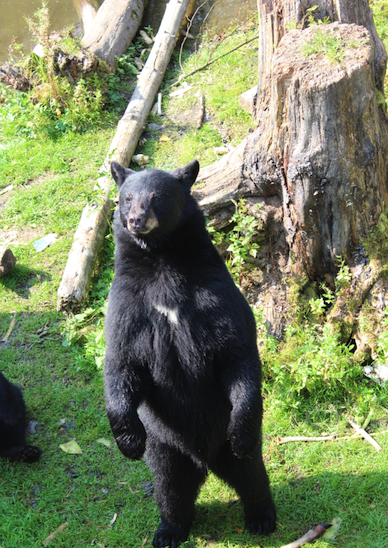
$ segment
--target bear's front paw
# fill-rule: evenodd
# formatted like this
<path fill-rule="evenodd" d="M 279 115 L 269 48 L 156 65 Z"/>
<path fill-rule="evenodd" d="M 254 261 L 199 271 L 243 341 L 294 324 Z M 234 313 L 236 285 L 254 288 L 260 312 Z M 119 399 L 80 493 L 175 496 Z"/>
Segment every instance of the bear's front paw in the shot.
<path fill-rule="evenodd" d="M 132 460 L 140 460 L 144 453 L 145 449 L 146 433 L 143 425 L 140 420 L 136 420 L 136 424 L 131 424 L 131 427 L 125 430 L 118 431 L 114 431 L 115 440 L 121 452 L 128 458 Z"/>

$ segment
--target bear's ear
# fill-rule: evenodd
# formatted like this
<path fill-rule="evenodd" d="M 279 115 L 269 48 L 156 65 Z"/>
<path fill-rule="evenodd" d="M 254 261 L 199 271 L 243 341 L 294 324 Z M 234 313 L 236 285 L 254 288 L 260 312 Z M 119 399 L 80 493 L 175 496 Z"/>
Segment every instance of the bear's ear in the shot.
<path fill-rule="evenodd" d="M 117 185 L 118 189 L 120 189 L 122 185 L 128 176 L 132 175 L 135 173 L 133 170 L 126 168 L 118 163 L 119 162 L 112 161 L 111 164 L 111 170 L 112 176 Z"/>
<path fill-rule="evenodd" d="M 198 161 L 194 159 L 185 166 L 181 168 L 176 169 L 171 172 L 174 176 L 184 184 L 189 186 L 189 189 L 193 185 L 197 177 L 199 170 L 199 165 Z"/>

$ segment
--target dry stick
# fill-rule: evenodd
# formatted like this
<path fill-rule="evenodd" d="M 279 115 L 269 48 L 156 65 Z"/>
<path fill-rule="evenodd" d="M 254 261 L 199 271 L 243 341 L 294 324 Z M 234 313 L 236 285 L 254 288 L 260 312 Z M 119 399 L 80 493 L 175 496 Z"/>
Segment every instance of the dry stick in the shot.
<path fill-rule="evenodd" d="M 287 443 L 296 442 L 301 442 L 332 441 L 339 441 L 359 439 L 365 436 L 360 433 L 356 433 L 350 436 L 345 436 L 339 437 L 335 435 L 326 436 L 320 437 L 307 437 L 303 436 L 289 437 L 277 437 L 277 444 L 279 445 Z M 374 436 L 384 434 L 388 432 L 388 430 L 384 430 L 386 431 L 381 431 L 374 434 Z"/>
<path fill-rule="evenodd" d="M 4 337 L 3 336 L 2 342 L 7 342 L 9 337 L 12 332 L 15 325 L 16 319 L 16 313 L 15 313 L 12 319 L 9 327 Z"/>
<path fill-rule="evenodd" d="M 215 2 L 210 8 L 208 12 L 204 18 L 202 22 L 201 26 L 199 30 L 195 41 L 194 48 L 195 53 L 197 53 L 198 50 L 197 45 L 198 39 L 203 33 L 204 28 L 206 21 L 210 14 L 213 9 L 219 2 Z"/>
<path fill-rule="evenodd" d="M 259 33 L 252 38 L 238 45 L 232 49 L 225 53 L 209 61 L 200 67 L 192 71 L 185 75 L 182 75 L 177 81 L 163 89 L 163 93 L 172 88 L 176 86 L 182 84 L 183 80 L 202 70 L 206 68 L 215 62 L 229 54 L 246 45 L 258 38 Z"/>
<path fill-rule="evenodd" d="M 378 451 L 382 451 L 382 447 L 362 428 L 351 420 L 349 417 L 348 419 L 349 424 L 356 430 L 356 432 L 359 434 L 365 439 Z"/>
<path fill-rule="evenodd" d="M 57 309 L 69 312 L 76 311 L 83 305 L 96 260 L 97 253 L 101 247 L 111 212 L 111 206 L 108 198 L 111 184 L 110 169 L 110 164 L 113 159 L 125 166 L 129 165 L 153 104 L 155 96 L 160 86 L 174 47 L 181 22 L 188 6 L 189 0 L 170 0 L 166 7 L 165 13 L 148 59 L 139 77 L 137 85 L 125 112 L 120 122 L 101 170 L 105 174 L 98 179 L 97 188 L 99 192 L 99 203 L 91 207 L 86 206 L 83 213 L 75 235 L 74 240 L 58 292 Z"/>
<path fill-rule="evenodd" d="M 69 522 L 65 522 L 56 530 L 51 534 L 43 541 L 42 542 L 42 546 L 45 546 L 55 539 L 56 535 L 66 529 L 69 524 L 67 523 Z"/>
<path fill-rule="evenodd" d="M 195 17 L 199 10 L 206 4 L 208 0 L 205 0 L 195 11 L 191 18 L 189 19 L 188 17 L 189 23 L 189 24 L 186 30 L 186 33 L 183 40 L 181 44 L 179 56 L 179 64 L 182 71 L 183 73 L 183 68 L 181 58 L 182 60 L 182 53 L 184 45 L 186 41 L 189 36 L 189 32 L 192 25 Z"/>
<path fill-rule="evenodd" d="M 304 544 L 309 543 L 316 539 L 321 537 L 330 526 L 332 525 L 323 523 L 318 525 L 309 531 L 299 539 L 289 544 L 283 546 L 280 548 L 298 548 Z"/>
<path fill-rule="evenodd" d="M 194 135 L 195 134 L 196 135 L 198 130 L 200 129 L 203 122 L 205 110 L 205 99 L 204 95 L 201 95 L 200 100 L 200 110 L 197 124 Z"/>
<path fill-rule="evenodd" d="M 277 437 L 277 441 L 278 445 L 285 444 L 283 443 L 298 442 L 308 442 L 327 441 L 331 441 L 336 439 L 336 435 L 329 435 L 331 436 L 311 437 L 302 436 L 288 437 Z"/>

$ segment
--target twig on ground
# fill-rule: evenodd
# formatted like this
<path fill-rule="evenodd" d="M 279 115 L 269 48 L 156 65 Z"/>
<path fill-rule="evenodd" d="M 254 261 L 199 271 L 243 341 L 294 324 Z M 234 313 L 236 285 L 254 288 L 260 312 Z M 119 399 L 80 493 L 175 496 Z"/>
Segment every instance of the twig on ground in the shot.
<path fill-rule="evenodd" d="M 9 337 L 12 332 L 13 329 L 15 325 L 16 319 L 16 312 L 12 318 L 10 325 L 5 335 L 2 340 L 2 342 L 7 342 Z"/>
<path fill-rule="evenodd" d="M 329 441 L 341 441 L 359 439 L 365 436 L 360 432 L 354 433 L 356 434 L 345 436 L 337 436 L 335 433 L 329 436 L 313 437 L 302 436 L 288 437 L 276 437 L 277 445 L 294 442 L 306 442 Z M 377 432 L 373 435 L 379 435 L 384 434 L 388 432 L 388 430 Z M 381 448 L 377 450 L 383 450 Z M 376 441 L 376 445 L 378 445 Z"/>
<path fill-rule="evenodd" d="M 331 524 L 321 523 L 309 531 L 299 539 L 289 544 L 283 546 L 280 548 L 298 548 L 304 544 L 309 543 L 316 539 L 321 537 L 325 532 L 325 531 L 331 527 Z"/>
<path fill-rule="evenodd" d="M 51 534 L 42 542 L 42 546 L 45 546 L 55 539 L 56 535 L 66 529 L 69 524 L 68 522 L 65 522 L 56 530 Z"/>
<path fill-rule="evenodd" d="M 205 111 L 205 98 L 203 94 L 200 97 L 200 109 L 197 124 L 194 135 L 196 135 L 198 130 L 200 129 L 203 122 Z"/>
<path fill-rule="evenodd" d="M 329 436 L 313 437 L 300 436 L 290 437 L 278 437 L 277 440 L 278 445 L 286 443 L 295 442 L 308 442 L 327 441 L 331 441 L 336 439 L 336 435 L 334 434 Z"/>
<path fill-rule="evenodd" d="M 351 420 L 349 417 L 348 419 L 349 424 L 356 430 L 356 432 L 359 434 L 365 439 L 378 451 L 382 451 L 382 447 L 362 428 Z"/>

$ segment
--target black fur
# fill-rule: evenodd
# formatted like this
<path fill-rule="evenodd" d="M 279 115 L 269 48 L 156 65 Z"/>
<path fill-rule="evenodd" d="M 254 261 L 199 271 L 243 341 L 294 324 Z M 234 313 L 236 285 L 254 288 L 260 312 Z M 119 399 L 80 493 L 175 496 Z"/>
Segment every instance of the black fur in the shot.
<path fill-rule="evenodd" d="M 25 411 L 25 405 L 20 388 L 16 386 L 7 380 L 4 375 L 0 371 L 0 457 L 13 461 L 22 461 L 31 463 L 39 459 L 41 452 L 39 448 L 26 444 L 25 439 L 26 422 Z"/>
<path fill-rule="evenodd" d="M 245 509 L 246 525 L 253 533 L 264 534 L 275 529 L 275 513 L 261 451 L 261 365 L 257 349 L 255 321 L 249 306 L 235 285 L 208 235 L 202 213 L 189 191 L 200 169 L 196 160 L 170 173 L 153 169 L 135 173 L 112 161 L 112 174 L 119 188 L 119 206 L 114 215 L 115 250 L 115 276 L 110 293 L 105 327 L 107 343 L 104 376 L 107 415 L 117 443 L 123 454 L 131 459 L 140 459 L 145 451 L 145 458 L 154 476 L 154 493 L 162 518 L 153 542 L 155 547 L 176 547 L 187 538 L 192 521 L 196 497 L 209 469 L 232 485 L 241 497 Z"/>

